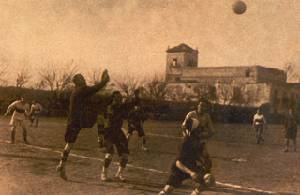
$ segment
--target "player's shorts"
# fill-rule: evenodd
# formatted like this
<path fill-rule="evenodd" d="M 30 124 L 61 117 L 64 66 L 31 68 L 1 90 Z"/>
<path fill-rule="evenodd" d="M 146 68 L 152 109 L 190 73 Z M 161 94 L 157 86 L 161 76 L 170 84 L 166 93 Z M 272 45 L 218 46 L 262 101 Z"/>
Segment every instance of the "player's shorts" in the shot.
<path fill-rule="evenodd" d="M 123 154 L 129 154 L 128 143 L 128 141 L 125 135 L 121 129 L 116 131 L 117 130 L 113 130 L 107 129 L 106 128 L 104 138 L 104 142 L 105 152 L 110 154 L 114 154 L 114 146 L 116 147 L 118 155 L 120 156 Z"/>
<path fill-rule="evenodd" d="M 138 132 L 138 136 L 141 137 L 145 136 L 144 130 L 142 125 L 140 123 L 138 124 L 129 123 L 128 126 L 128 134 L 132 135 L 133 131 L 137 131 Z"/>
<path fill-rule="evenodd" d="M 297 136 L 297 129 L 295 128 L 288 128 L 286 131 L 286 133 L 285 138 L 290 139 L 295 139 Z"/>
<path fill-rule="evenodd" d="M 26 130 L 26 127 L 25 120 L 17 119 L 13 119 L 15 118 L 11 119 L 10 124 L 9 122 L 10 126 L 17 127 L 19 126 L 23 128 L 24 129 L 25 128 Z"/>
<path fill-rule="evenodd" d="M 174 162 L 172 166 L 171 173 L 167 181 L 167 185 L 173 186 L 173 187 L 177 188 L 181 185 L 183 181 L 187 179 L 191 179 L 190 175 L 186 173 L 183 172 L 176 167 L 175 162 Z M 197 166 L 198 167 L 194 167 L 192 170 L 197 173 L 199 177 L 195 180 L 195 182 L 201 185 L 205 185 L 205 183 L 203 179 L 204 173 L 203 169 L 202 168 Z"/>
<path fill-rule="evenodd" d="M 75 143 L 76 140 L 81 129 L 78 125 L 76 125 L 68 124 L 67 127 L 65 135 L 65 142 L 68 143 Z"/>

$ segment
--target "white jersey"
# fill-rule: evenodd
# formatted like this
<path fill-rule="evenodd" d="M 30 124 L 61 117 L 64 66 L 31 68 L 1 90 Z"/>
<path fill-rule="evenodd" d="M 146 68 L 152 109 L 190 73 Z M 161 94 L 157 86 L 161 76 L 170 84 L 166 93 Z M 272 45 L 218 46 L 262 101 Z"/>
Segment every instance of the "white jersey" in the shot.
<path fill-rule="evenodd" d="M 41 112 L 42 108 L 42 106 L 38 103 L 34 103 L 36 104 L 32 104 L 31 107 L 30 113 L 35 114 L 39 114 Z"/>
<path fill-rule="evenodd" d="M 260 114 L 256 113 L 253 118 L 253 124 L 256 125 L 262 125 L 266 124 L 266 121 L 263 115 L 264 114 Z"/>
<path fill-rule="evenodd" d="M 14 111 L 12 116 L 12 120 L 24 120 L 25 118 L 25 114 L 28 113 L 29 107 L 29 105 L 24 102 L 23 102 L 19 100 L 18 100 L 14 102 L 9 105 L 7 111 L 8 113 L 12 111 L 13 109 Z"/>

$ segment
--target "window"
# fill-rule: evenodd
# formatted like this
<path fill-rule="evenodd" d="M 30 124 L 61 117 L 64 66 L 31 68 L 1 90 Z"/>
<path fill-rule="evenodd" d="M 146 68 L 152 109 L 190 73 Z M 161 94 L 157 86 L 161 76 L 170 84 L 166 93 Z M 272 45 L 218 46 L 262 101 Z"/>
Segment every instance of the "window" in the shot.
<path fill-rule="evenodd" d="M 247 77 L 250 77 L 250 70 L 248 68 L 245 73 L 246 78 Z"/>
<path fill-rule="evenodd" d="M 172 66 L 175 67 L 178 65 L 177 62 L 177 58 L 174 58 L 172 62 Z"/>

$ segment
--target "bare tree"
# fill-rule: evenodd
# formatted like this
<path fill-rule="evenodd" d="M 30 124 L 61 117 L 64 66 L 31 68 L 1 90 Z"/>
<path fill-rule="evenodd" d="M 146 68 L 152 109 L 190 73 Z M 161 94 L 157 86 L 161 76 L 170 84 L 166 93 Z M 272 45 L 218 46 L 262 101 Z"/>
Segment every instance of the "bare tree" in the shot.
<path fill-rule="evenodd" d="M 296 68 L 296 64 L 291 62 L 289 62 L 285 64 L 283 68 L 285 72 L 287 75 L 287 81 L 295 82 L 294 81 L 300 82 L 300 76 Z"/>
<path fill-rule="evenodd" d="M 125 94 L 126 97 L 131 97 L 134 93 L 134 91 L 140 87 L 141 82 L 128 73 L 126 75 L 120 76 L 116 75 L 116 77 L 114 77 L 118 79 L 114 79 L 114 83 L 116 84 L 116 88 L 121 91 L 121 92 Z"/>
<path fill-rule="evenodd" d="M 72 81 L 73 76 L 75 75 L 78 69 L 76 65 L 73 65 L 73 60 L 72 62 L 60 67 L 66 67 L 64 68 L 58 68 L 53 64 L 48 65 L 46 68 L 40 70 L 39 72 L 40 80 L 40 84 L 44 86 L 46 88 L 50 89 L 50 91 L 60 91 L 64 90 L 69 87 Z"/>
<path fill-rule="evenodd" d="M 3 86 L 8 84 L 6 77 L 8 72 L 8 64 L 5 62 L 1 60 L 0 65 L 0 86 Z"/>
<path fill-rule="evenodd" d="M 31 77 L 29 69 L 25 67 L 23 67 L 17 74 L 16 83 L 16 87 L 23 88 L 29 81 Z"/>
<path fill-rule="evenodd" d="M 146 83 L 145 90 L 148 96 L 153 99 L 156 100 L 164 100 L 167 93 L 167 85 L 164 81 L 163 77 L 156 74 L 150 81 Z"/>

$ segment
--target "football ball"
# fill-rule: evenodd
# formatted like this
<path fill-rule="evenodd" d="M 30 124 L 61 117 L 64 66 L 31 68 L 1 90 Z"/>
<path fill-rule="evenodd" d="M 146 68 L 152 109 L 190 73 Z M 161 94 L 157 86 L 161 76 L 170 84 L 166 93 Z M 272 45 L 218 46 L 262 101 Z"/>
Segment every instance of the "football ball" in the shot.
<path fill-rule="evenodd" d="M 235 2 L 232 7 L 233 11 L 235 14 L 239 14 L 239 15 L 244 13 L 247 9 L 247 6 L 243 1 L 239 0 Z"/>
<path fill-rule="evenodd" d="M 206 174 L 205 174 L 203 178 L 205 183 L 208 187 L 212 187 L 216 185 L 215 178 L 212 174 L 208 173 Z"/>

